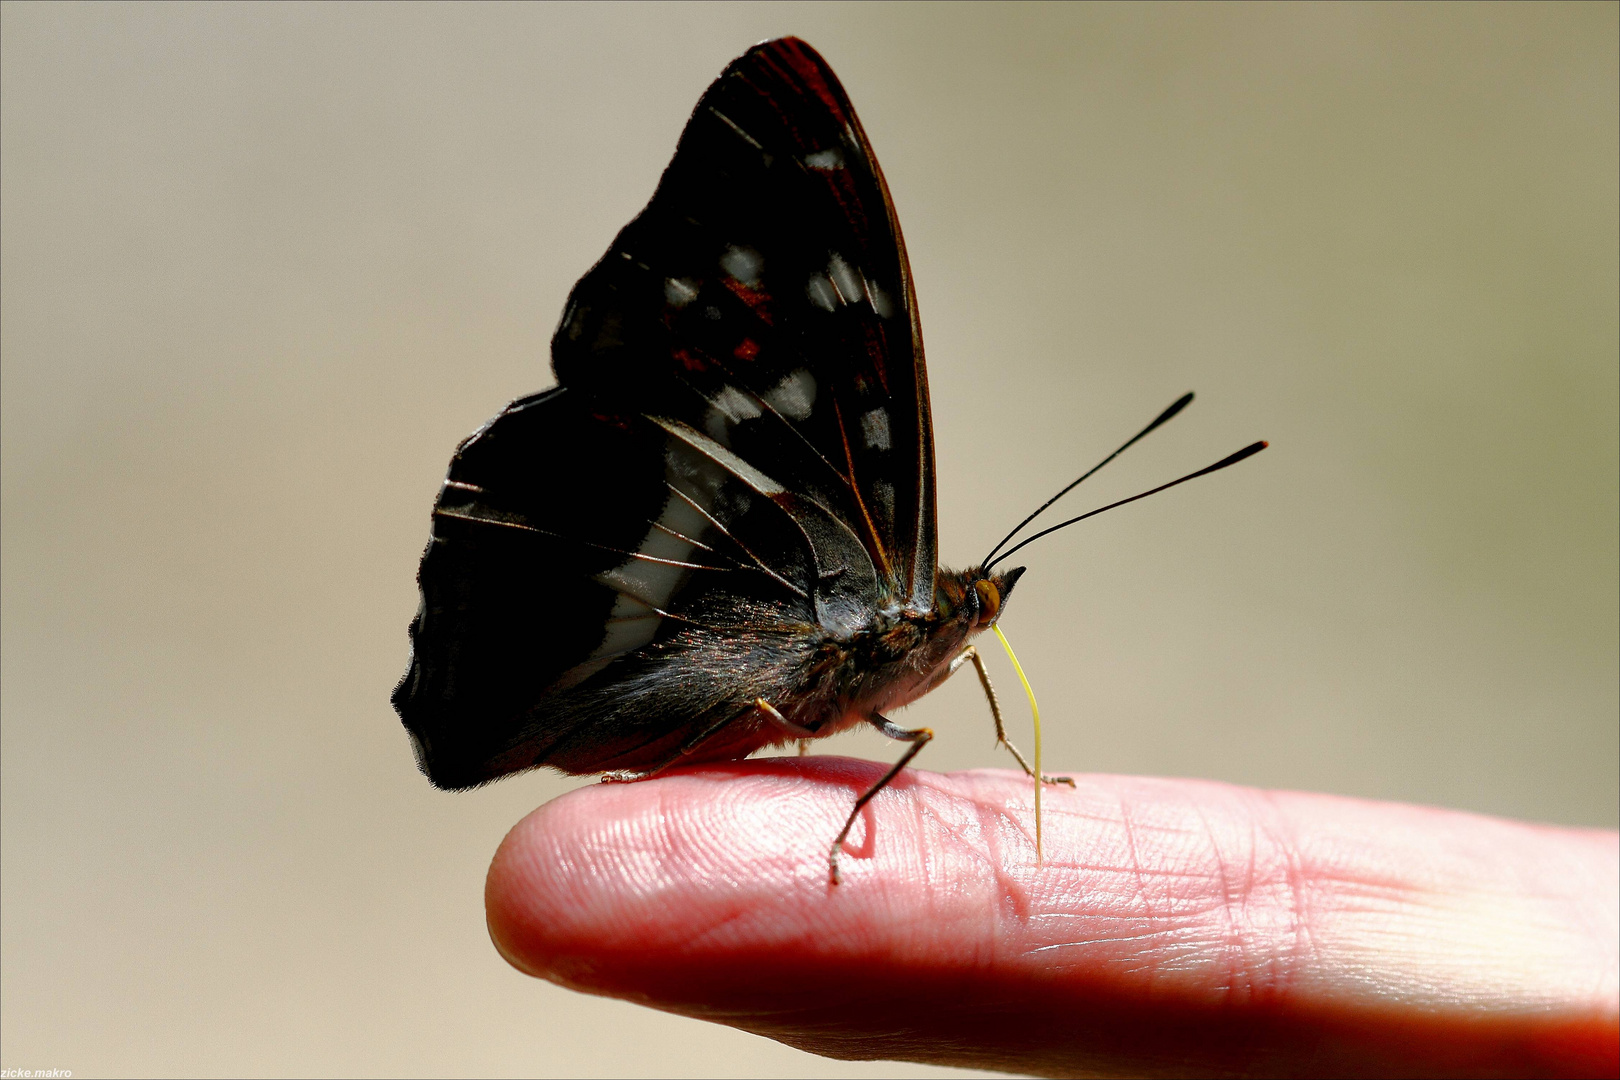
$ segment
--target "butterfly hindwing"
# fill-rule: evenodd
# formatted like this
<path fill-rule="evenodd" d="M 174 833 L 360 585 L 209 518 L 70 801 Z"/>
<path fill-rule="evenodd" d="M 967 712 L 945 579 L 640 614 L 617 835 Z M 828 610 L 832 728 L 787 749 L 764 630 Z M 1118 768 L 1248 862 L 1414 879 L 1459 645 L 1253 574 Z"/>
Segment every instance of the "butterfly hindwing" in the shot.
<path fill-rule="evenodd" d="M 654 766 L 714 723 L 747 714 L 754 698 L 785 701 L 804 683 L 822 637 L 846 637 L 886 608 L 931 605 L 935 570 L 932 443 L 921 345 L 904 249 L 880 171 L 838 80 L 808 45 L 788 39 L 758 46 L 730 66 L 702 97 L 651 202 L 572 292 L 552 347 L 560 387 L 516 402 L 459 447 L 435 508 L 433 537 L 421 565 L 422 610 L 412 628 L 414 660 L 394 699 L 434 783 L 459 788 L 542 763 L 577 772 Z M 757 719 L 717 733 L 701 757 L 737 756 L 764 742 Z"/>
<path fill-rule="evenodd" d="M 412 629 L 414 663 L 394 696 L 429 774 L 442 787 L 465 787 L 544 762 L 577 771 L 638 766 L 716 711 L 739 710 L 762 691 L 790 684 L 793 648 L 803 651 L 815 626 L 813 551 L 791 516 L 645 417 L 605 415 L 576 393 L 560 388 L 516 402 L 459 448 L 434 510 L 433 534 L 421 566 L 422 607 Z M 738 655 L 741 642 L 752 642 L 752 653 Z"/>

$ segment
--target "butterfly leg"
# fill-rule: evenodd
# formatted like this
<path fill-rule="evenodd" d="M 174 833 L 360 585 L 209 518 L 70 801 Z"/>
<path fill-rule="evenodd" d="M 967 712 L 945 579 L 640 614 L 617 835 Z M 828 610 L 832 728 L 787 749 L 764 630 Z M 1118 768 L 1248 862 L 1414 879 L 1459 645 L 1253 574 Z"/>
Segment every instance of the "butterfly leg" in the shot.
<path fill-rule="evenodd" d="M 965 662 L 971 660 L 987 697 L 993 717 L 998 744 L 1006 747 L 1027 775 L 1034 777 L 1034 771 L 1017 748 L 1007 739 L 1004 723 L 996 694 L 993 689 L 985 663 L 974 646 L 968 646 L 953 661 L 948 670 L 951 674 Z M 1041 781 L 1048 784 L 1066 784 L 1072 788 L 1076 785 L 1070 777 L 1052 777 L 1042 775 Z"/>
<path fill-rule="evenodd" d="M 838 860 L 839 852 L 862 808 L 906 766 L 934 736 L 929 728 L 903 729 L 875 712 L 868 720 L 885 735 L 893 739 L 913 743 L 897 763 L 875 784 L 857 799 L 847 820 L 835 839 L 829 851 L 830 883 L 836 886 L 841 881 Z"/>
<path fill-rule="evenodd" d="M 769 720 L 789 733 L 797 736 L 797 756 L 802 757 L 808 754 L 810 742 L 816 735 L 816 730 L 787 720 L 779 711 L 762 698 L 755 700 L 755 707 Z"/>
<path fill-rule="evenodd" d="M 804 726 L 789 720 L 765 699 L 757 698 L 753 705 L 767 720 L 800 740 L 801 745 L 817 735 L 817 729 Z"/>

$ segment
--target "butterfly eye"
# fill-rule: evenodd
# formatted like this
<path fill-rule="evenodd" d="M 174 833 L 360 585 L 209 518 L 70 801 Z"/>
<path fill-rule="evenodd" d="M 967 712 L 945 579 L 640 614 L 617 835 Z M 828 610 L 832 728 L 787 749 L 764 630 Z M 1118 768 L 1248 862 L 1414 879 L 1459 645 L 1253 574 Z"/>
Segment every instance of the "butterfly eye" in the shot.
<path fill-rule="evenodd" d="M 1001 599 L 1000 593 L 992 583 L 986 580 L 980 580 L 975 583 L 975 589 L 979 602 L 979 614 L 977 622 L 981 626 L 986 625 L 994 619 L 999 610 Z"/>

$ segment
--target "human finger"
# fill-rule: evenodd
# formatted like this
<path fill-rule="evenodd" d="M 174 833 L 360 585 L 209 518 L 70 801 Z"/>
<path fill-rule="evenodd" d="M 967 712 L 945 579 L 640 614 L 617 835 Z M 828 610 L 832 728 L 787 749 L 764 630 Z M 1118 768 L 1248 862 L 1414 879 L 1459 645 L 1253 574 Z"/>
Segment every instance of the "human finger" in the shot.
<path fill-rule="evenodd" d="M 825 846 L 880 765 L 821 756 L 703 767 L 645 783 L 587 788 L 540 808 L 512 831 L 492 864 L 486 896 L 492 937 L 520 969 L 565 985 L 734 1025 L 833 1057 L 905 1059 L 1048 1073 L 1352 1075 L 1590 1075 L 1620 1070 L 1620 846 L 1614 834 L 1549 828 L 1436 809 L 1187 781 L 1089 775 L 1045 793 L 1045 864 L 1035 865 L 1030 782 L 1016 773 L 904 774 L 862 813 L 843 856 L 843 884 L 828 884 Z"/>

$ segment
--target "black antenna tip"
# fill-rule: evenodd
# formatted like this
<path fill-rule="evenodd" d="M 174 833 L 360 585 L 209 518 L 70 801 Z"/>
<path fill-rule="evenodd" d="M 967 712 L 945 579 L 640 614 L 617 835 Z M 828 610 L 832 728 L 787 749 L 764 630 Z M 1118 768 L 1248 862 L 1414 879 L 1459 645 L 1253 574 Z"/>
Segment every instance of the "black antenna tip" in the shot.
<path fill-rule="evenodd" d="M 1147 433 L 1169 421 L 1194 400 L 1194 393 L 1189 391 L 1164 410 L 1137 438 L 1140 438 Z"/>
<path fill-rule="evenodd" d="M 1237 463 L 1260 452 L 1269 446 L 1268 441 L 1257 441 L 1214 464 L 1204 471 L 1212 472 Z"/>

